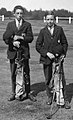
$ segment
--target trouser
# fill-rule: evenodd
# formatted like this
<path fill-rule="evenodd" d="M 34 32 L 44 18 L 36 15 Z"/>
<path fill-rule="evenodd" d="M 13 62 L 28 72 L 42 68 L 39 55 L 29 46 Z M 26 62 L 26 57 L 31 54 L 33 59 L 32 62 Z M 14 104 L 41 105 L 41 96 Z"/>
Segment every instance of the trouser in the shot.
<path fill-rule="evenodd" d="M 23 79 L 24 77 L 25 87 L 25 92 L 28 93 L 30 92 L 30 74 L 29 61 L 27 58 L 25 61 L 24 59 L 23 66 L 23 72 L 24 76 Z M 11 74 L 12 88 L 12 93 L 15 94 L 16 88 L 16 71 L 17 65 L 15 63 L 15 59 L 10 59 L 10 66 Z M 28 77 L 26 81 L 25 77 L 25 73 L 26 73 Z"/>
<path fill-rule="evenodd" d="M 52 97 L 52 95 L 51 90 L 49 86 L 52 76 L 52 63 L 48 65 L 44 64 L 43 63 L 43 68 L 45 79 L 46 91 L 48 98 L 48 99 Z M 63 66 L 63 62 L 61 66 L 62 71 L 62 75 L 63 79 L 62 78 L 63 89 L 64 99 L 67 100 L 68 98 L 67 99 L 66 87 L 66 83 L 64 73 Z"/>

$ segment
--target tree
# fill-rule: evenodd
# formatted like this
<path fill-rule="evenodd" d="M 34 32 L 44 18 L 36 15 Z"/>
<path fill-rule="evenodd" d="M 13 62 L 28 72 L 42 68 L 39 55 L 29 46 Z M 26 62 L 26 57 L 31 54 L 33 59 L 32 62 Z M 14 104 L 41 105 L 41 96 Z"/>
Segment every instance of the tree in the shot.
<path fill-rule="evenodd" d="M 0 11 L 0 15 L 5 15 L 7 11 L 6 8 L 1 8 Z"/>
<path fill-rule="evenodd" d="M 11 11 L 7 11 L 5 15 L 5 17 L 12 17 L 13 15 Z"/>

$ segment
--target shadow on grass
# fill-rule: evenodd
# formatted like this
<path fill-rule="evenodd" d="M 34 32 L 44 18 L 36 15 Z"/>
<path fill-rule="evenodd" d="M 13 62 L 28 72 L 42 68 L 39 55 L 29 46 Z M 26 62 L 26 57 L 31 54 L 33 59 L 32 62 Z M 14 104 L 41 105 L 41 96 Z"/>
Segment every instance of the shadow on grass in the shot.
<path fill-rule="evenodd" d="M 46 87 L 45 86 L 45 82 L 40 82 L 42 83 L 36 83 L 31 85 L 31 90 L 33 91 L 33 95 L 36 96 L 37 96 L 38 93 L 45 91 Z M 66 85 L 67 95 L 69 102 L 71 102 L 73 95 L 73 83 L 69 83 L 71 84 Z"/>
<path fill-rule="evenodd" d="M 34 95 L 37 96 L 37 94 L 45 90 L 45 82 L 39 82 L 41 83 L 36 83 L 31 85 L 31 90 L 32 90 Z"/>
<path fill-rule="evenodd" d="M 41 83 L 36 83 L 31 85 L 31 90 L 33 91 L 33 95 L 36 96 L 37 96 L 37 94 L 46 90 L 45 83 L 46 82 L 39 82 Z M 71 102 L 73 95 L 73 83 L 71 83 L 67 85 L 66 86 L 67 93 L 68 101 Z"/>
<path fill-rule="evenodd" d="M 69 83 L 71 84 L 66 85 L 67 95 L 69 102 L 71 102 L 73 95 L 73 83 Z"/>

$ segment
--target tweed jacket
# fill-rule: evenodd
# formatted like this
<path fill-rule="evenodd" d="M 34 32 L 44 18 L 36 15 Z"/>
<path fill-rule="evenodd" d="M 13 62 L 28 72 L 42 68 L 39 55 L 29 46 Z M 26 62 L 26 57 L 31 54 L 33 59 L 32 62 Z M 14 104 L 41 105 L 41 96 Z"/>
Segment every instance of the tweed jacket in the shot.
<path fill-rule="evenodd" d="M 16 50 L 12 48 L 14 48 L 13 43 L 13 39 L 14 35 L 20 35 L 21 37 L 22 33 L 25 33 L 24 40 L 22 40 L 21 45 L 23 48 L 25 57 L 28 59 L 30 58 L 30 52 L 29 47 L 29 43 L 31 43 L 33 39 L 33 35 L 31 25 L 29 22 L 24 21 L 24 18 L 22 21 L 22 24 L 20 28 L 19 27 L 19 31 L 18 28 L 16 26 L 15 20 L 8 23 L 6 30 L 3 35 L 3 39 L 8 46 L 7 55 L 8 58 L 10 59 L 14 59 L 16 55 Z"/>
<path fill-rule="evenodd" d="M 37 39 L 36 42 L 36 49 L 40 54 L 40 62 L 44 64 L 49 64 L 53 61 L 47 56 L 47 52 L 50 52 L 54 54 L 54 55 L 58 54 L 60 56 L 62 54 L 64 54 L 66 57 L 67 47 L 68 49 L 68 44 L 67 39 L 65 35 L 62 27 L 60 26 L 56 26 L 58 25 L 54 24 L 54 31 L 52 36 L 50 32 L 47 27 L 48 26 L 44 26 L 46 27 L 41 29 Z"/>

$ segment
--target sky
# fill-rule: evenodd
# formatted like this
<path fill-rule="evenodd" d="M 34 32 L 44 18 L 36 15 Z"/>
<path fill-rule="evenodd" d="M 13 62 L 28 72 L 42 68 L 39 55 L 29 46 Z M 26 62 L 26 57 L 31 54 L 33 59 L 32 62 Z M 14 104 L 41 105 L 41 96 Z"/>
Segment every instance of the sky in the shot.
<path fill-rule="evenodd" d="M 35 10 L 40 10 L 38 9 L 47 10 L 51 10 L 56 9 L 56 10 L 60 9 L 64 9 L 69 11 L 72 12 L 73 12 L 73 0 L 0 0 L 0 10 L 2 8 L 6 8 L 8 12 L 9 11 L 12 11 L 13 9 L 16 5 L 21 5 L 29 11 L 32 10 L 32 11 Z"/>

